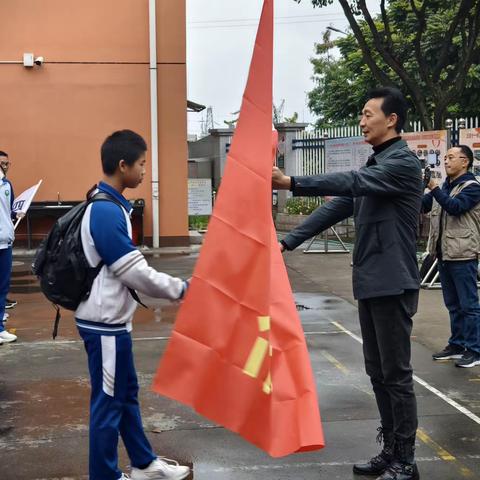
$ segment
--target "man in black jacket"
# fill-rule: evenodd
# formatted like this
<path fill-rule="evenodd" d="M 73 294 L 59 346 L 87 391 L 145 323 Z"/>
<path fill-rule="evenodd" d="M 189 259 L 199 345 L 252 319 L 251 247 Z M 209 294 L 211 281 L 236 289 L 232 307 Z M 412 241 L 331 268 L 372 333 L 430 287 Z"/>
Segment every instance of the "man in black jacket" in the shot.
<path fill-rule="evenodd" d="M 383 451 L 365 464 L 354 465 L 354 473 L 379 476 L 377 480 L 417 480 L 419 476 L 414 457 L 415 438 L 418 421 L 412 374 L 410 337 L 412 328 L 412 317 L 416 313 L 418 301 L 419 277 L 416 256 L 416 228 L 422 200 L 422 175 L 420 162 L 399 135 L 406 119 L 406 102 L 401 92 L 393 88 L 379 88 L 369 92 L 368 99 L 363 109 L 360 124 L 366 141 L 372 145 L 374 152 L 365 166 L 358 171 L 303 177 L 288 177 L 274 166 L 272 179 L 273 189 L 289 189 L 297 196 L 315 196 L 332 195 L 337 197 L 319 208 L 302 224 L 290 233 L 281 243 L 282 250 L 292 250 L 309 238 L 321 232 L 340 221 L 353 215 L 355 220 L 356 238 L 353 260 L 353 291 L 358 304 L 366 371 L 371 379 L 381 419 L 380 435 L 383 439 Z"/>

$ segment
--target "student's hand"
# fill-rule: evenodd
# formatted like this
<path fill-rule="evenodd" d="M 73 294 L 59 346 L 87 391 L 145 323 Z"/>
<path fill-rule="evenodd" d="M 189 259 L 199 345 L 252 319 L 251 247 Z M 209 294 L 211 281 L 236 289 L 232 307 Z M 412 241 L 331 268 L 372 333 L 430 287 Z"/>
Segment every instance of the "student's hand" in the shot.
<path fill-rule="evenodd" d="M 285 190 L 289 190 L 290 189 L 291 181 L 291 177 L 289 176 L 284 175 L 283 173 L 278 167 L 274 166 L 272 170 L 272 185 L 273 189 Z"/>
<path fill-rule="evenodd" d="M 282 253 L 286 250 L 285 249 L 284 245 L 280 242 L 278 242 L 281 253 Z"/>
<path fill-rule="evenodd" d="M 432 190 L 439 186 L 439 185 L 438 181 L 434 178 L 431 178 L 427 186 L 429 190 Z"/>
<path fill-rule="evenodd" d="M 16 212 L 16 218 L 19 219 L 23 218 L 25 217 L 25 213 L 23 212 Z"/>
<path fill-rule="evenodd" d="M 188 289 L 189 289 L 192 278 L 191 277 L 189 278 L 184 280 L 184 291 L 182 297 L 182 299 L 186 297 L 185 296 L 187 293 Z"/>

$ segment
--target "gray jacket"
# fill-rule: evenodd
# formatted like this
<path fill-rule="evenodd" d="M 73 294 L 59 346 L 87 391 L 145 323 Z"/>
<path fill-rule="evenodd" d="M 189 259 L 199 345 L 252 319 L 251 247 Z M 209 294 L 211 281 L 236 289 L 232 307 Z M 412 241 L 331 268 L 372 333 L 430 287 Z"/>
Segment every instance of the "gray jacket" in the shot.
<path fill-rule="evenodd" d="M 428 253 L 437 257 L 438 240 L 441 235 L 440 245 L 441 256 L 444 261 L 460 261 L 477 259 L 480 253 L 480 203 L 476 203 L 473 207 L 465 211 L 459 215 L 450 215 L 434 198 L 430 214 L 430 229 L 427 247 Z M 456 198 L 463 190 L 471 186 L 479 187 L 479 182 L 475 179 L 464 179 L 462 183 L 455 184 L 450 193 L 449 198 Z"/>
<path fill-rule="evenodd" d="M 320 207 L 311 214 L 307 220 L 287 235 L 284 242 L 288 249 L 294 249 L 304 241 L 346 218 L 354 216 L 356 235 L 355 247 L 353 257 L 353 292 L 356 299 L 363 299 L 401 294 L 406 290 L 419 288 L 419 274 L 416 256 L 417 227 L 422 198 L 422 172 L 419 160 L 410 150 L 405 141 L 399 140 L 383 151 L 370 158 L 368 163 L 358 171 L 345 172 L 306 177 L 293 177 L 293 192 L 295 196 L 314 196 L 333 195 L 338 197 Z"/>

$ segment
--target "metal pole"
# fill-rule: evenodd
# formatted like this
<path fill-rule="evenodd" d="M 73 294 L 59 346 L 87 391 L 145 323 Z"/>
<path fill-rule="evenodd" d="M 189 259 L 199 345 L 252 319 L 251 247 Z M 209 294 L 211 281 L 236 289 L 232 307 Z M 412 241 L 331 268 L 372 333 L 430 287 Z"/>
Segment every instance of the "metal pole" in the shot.
<path fill-rule="evenodd" d="M 153 248 L 159 248 L 159 196 L 158 173 L 158 102 L 157 69 L 157 46 L 156 23 L 156 0 L 149 0 L 149 23 L 150 45 L 150 89 L 151 111 L 151 159 L 152 181 L 152 224 Z"/>

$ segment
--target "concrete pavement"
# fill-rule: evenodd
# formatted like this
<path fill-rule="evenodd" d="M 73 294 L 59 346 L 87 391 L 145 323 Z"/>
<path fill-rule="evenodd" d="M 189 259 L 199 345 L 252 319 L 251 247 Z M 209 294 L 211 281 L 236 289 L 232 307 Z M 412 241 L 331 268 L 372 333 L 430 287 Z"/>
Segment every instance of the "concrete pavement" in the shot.
<path fill-rule="evenodd" d="M 327 445 L 323 451 L 294 455 L 281 459 L 272 459 L 237 436 L 215 425 L 175 402 L 156 396 L 149 388 L 161 354 L 164 349 L 174 321 L 176 307 L 151 300 L 152 310 L 138 309 L 135 319 L 134 345 L 141 388 L 141 398 L 144 421 L 149 436 L 158 453 L 193 465 L 195 480 L 233 479 L 237 480 L 332 479 L 353 479 L 352 464 L 376 453 L 375 439 L 378 416 L 369 381 L 364 373 L 356 306 L 352 298 L 350 255 L 320 254 L 305 255 L 300 250 L 284 255 L 297 303 L 304 307 L 299 311 L 306 335 L 318 389 Z M 71 313 L 66 312 L 60 326 L 60 335 L 54 343 L 51 339 L 54 311 L 38 292 L 14 295 L 19 302 L 6 326 L 17 330 L 19 343 L 0 346 L 0 459 L 3 465 L 2 478 L 6 480 L 86 479 L 88 471 L 88 375 L 83 345 L 78 338 Z M 413 353 L 420 422 L 417 449 L 418 462 L 422 478 L 449 480 L 467 478 L 480 480 L 480 367 L 459 370 L 449 362 L 432 362 L 431 354 L 445 345 L 448 334 L 448 317 L 439 291 L 421 291 L 419 312 L 415 318 Z M 185 277 L 191 274 L 197 255 L 149 257 L 151 264 L 166 272 Z M 129 462 L 121 446 L 121 465 L 126 468 Z"/>

